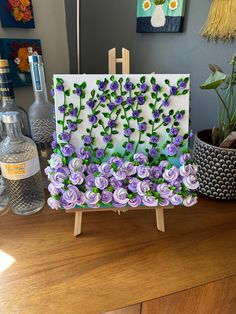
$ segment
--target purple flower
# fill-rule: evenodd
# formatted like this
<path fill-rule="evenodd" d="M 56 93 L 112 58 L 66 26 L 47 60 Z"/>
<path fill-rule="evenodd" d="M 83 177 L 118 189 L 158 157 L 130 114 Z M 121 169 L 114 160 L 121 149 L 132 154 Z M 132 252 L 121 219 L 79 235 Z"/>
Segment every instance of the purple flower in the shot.
<path fill-rule="evenodd" d="M 140 114 L 138 110 L 134 110 L 132 114 L 133 118 L 138 118 Z"/>
<path fill-rule="evenodd" d="M 175 206 L 179 206 L 178 205 L 182 204 L 183 200 L 183 197 L 180 195 L 176 194 L 174 195 L 170 198 L 170 200 L 171 204 Z"/>
<path fill-rule="evenodd" d="M 141 205 L 142 204 L 142 200 L 140 196 L 138 195 L 137 195 L 128 201 L 128 205 L 132 207 L 137 207 Z"/>
<path fill-rule="evenodd" d="M 176 95 L 178 91 L 176 87 L 175 86 L 171 86 L 170 91 L 171 96 L 172 95 Z"/>
<path fill-rule="evenodd" d="M 76 122 L 70 122 L 68 126 L 68 128 L 72 131 L 76 130 L 77 129 L 77 125 Z"/>
<path fill-rule="evenodd" d="M 168 99 L 163 99 L 162 104 L 164 107 L 168 107 L 170 103 Z"/>
<path fill-rule="evenodd" d="M 99 193 L 95 193 L 91 191 L 86 191 L 85 194 L 85 202 L 89 205 L 93 205 L 97 204 L 100 200 L 101 199 L 101 195 Z"/>
<path fill-rule="evenodd" d="M 163 122 L 167 125 L 171 122 L 171 117 L 169 116 L 167 116 L 163 118 Z"/>
<path fill-rule="evenodd" d="M 169 135 L 170 134 L 172 136 L 177 136 L 177 135 L 179 131 L 177 128 L 171 128 L 170 131 Z"/>
<path fill-rule="evenodd" d="M 55 209 L 57 210 L 61 208 L 61 204 L 60 201 L 52 197 L 51 197 L 49 198 L 48 198 L 47 202 L 50 207 L 50 208 Z"/>
<path fill-rule="evenodd" d="M 137 98 L 138 104 L 143 105 L 145 102 L 145 96 L 141 94 L 137 96 Z"/>
<path fill-rule="evenodd" d="M 87 135 L 86 134 L 83 138 L 84 144 L 89 145 L 92 143 L 92 139 L 91 136 Z"/>
<path fill-rule="evenodd" d="M 77 115 L 78 111 L 78 109 L 76 108 L 72 109 L 70 112 L 70 116 L 75 117 Z"/>
<path fill-rule="evenodd" d="M 54 141 L 57 141 L 57 135 L 56 131 L 54 132 L 53 132 L 52 136 Z"/>
<path fill-rule="evenodd" d="M 159 141 L 159 137 L 158 136 L 154 136 L 154 135 L 150 137 L 150 143 L 155 144 L 157 144 Z"/>
<path fill-rule="evenodd" d="M 137 184 L 140 182 L 137 178 L 133 177 L 129 179 L 128 189 L 132 192 L 135 193 L 137 192 Z"/>
<path fill-rule="evenodd" d="M 145 196 L 148 191 L 150 190 L 150 186 L 148 182 L 146 181 L 139 181 L 137 184 L 137 193 L 141 196 Z"/>
<path fill-rule="evenodd" d="M 191 155 L 188 153 L 186 153 L 180 156 L 180 161 L 181 165 L 185 164 L 185 162 L 191 160 Z"/>
<path fill-rule="evenodd" d="M 140 129 L 138 130 L 142 132 L 146 131 L 147 126 L 146 122 L 142 122 L 143 123 L 139 123 L 138 127 Z"/>
<path fill-rule="evenodd" d="M 64 187 L 64 182 L 67 178 L 68 177 L 64 174 L 59 172 L 55 173 L 50 177 L 51 184 L 52 183 L 56 188 L 60 189 Z"/>
<path fill-rule="evenodd" d="M 179 174 L 179 169 L 177 167 L 173 166 L 169 169 L 165 169 L 164 174 L 163 172 L 163 177 L 166 181 L 171 183 L 175 181 L 178 178 Z"/>
<path fill-rule="evenodd" d="M 145 178 L 149 177 L 150 174 L 149 167 L 143 166 L 145 165 L 141 165 L 137 167 L 137 175 L 141 178 Z"/>
<path fill-rule="evenodd" d="M 173 139 L 173 144 L 178 146 L 182 144 L 183 140 L 183 136 L 180 135 L 176 137 Z"/>
<path fill-rule="evenodd" d="M 170 165 L 169 161 L 167 160 L 162 160 L 159 165 L 161 169 L 162 167 L 162 169 L 165 168 Z"/>
<path fill-rule="evenodd" d="M 159 206 L 161 206 L 165 207 L 169 206 L 169 202 L 170 203 L 168 199 L 163 199 L 159 201 Z"/>
<path fill-rule="evenodd" d="M 113 163 L 119 167 L 123 164 L 123 160 L 119 157 L 112 156 L 109 161 L 110 164 L 114 164 Z"/>
<path fill-rule="evenodd" d="M 122 181 L 120 181 L 113 177 L 111 177 L 109 181 L 110 185 L 115 189 L 117 189 L 121 187 L 122 187 L 123 183 L 122 185 Z"/>
<path fill-rule="evenodd" d="M 113 111 L 115 108 L 115 104 L 114 103 L 110 103 L 109 105 L 108 103 L 108 107 L 110 111 Z"/>
<path fill-rule="evenodd" d="M 126 102 L 128 104 L 132 104 L 130 105 L 134 104 L 134 98 L 130 97 L 127 97 Z"/>
<path fill-rule="evenodd" d="M 110 191 L 106 190 L 103 190 L 101 194 L 101 200 L 104 204 L 108 204 L 112 202 L 113 196 L 113 195 Z"/>
<path fill-rule="evenodd" d="M 128 81 L 128 83 L 127 81 L 124 85 L 125 90 L 127 91 L 131 91 L 132 89 L 132 83 Z"/>
<path fill-rule="evenodd" d="M 138 164 L 144 164 L 148 161 L 148 157 L 143 153 L 136 153 L 134 156 L 134 160 L 138 162 L 140 163 Z"/>
<path fill-rule="evenodd" d="M 122 96 L 118 96 L 115 100 L 115 103 L 118 105 L 122 104 L 123 100 L 123 97 Z"/>
<path fill-rule="evenodd" d="M 148 87 L 149 86 L 145 83 L 143 84 L 142 85 L 141 83 L 140 90 L 142 93 L 147 91 Z"/>
<path fill-rule="evenodd" d="M 150 168 L 150 178 L 160 178 L 162 175 L 162 170 L 160 166 L 153 166 L 151 167 Z"/>
<path fill-rule="evenodd" d="M 150 149 L 149 152 L 150 156 L 153 157 L 157 157 L 158 153 L 156 147 L 155 149 L 154 147 Z"/>
<path fill-rule="evenodd" d="M 58 173 L 61 173 L 68 177 L 69 177 L 70 173 L 70 171 L 68 167 L 66 166 L 64 166 L 58 169 L 57 170 Z"/>
<path fill-rule="evenodd" d="M 61 132 L 61 137 L 62 141 L 67 142 L 71 141 L 70 140 L 70 134 L 67 132 L 63 132 L 62 134 Z"/>
<path fill-rule="evenodd" d="M 90 153 L 84 148 L 82 147 L 77 150 L 77 154 L 78 158 L 83 159 L 89 159 L 90 155 Z"/>
<path fill-rule="evenodd" d="M 111 136 L 107 134 L 103 137 L 103 141 L 106 143 L 109 143 L 111 140 Z"/>
<path fill-rule="evenodd" d="M 71 159 L 69 162 L 68 166 L 70 171 L 72 172 L 76 172 L 80 170 L 82 165 L 82 161 L 81 159 L 76 157 L 76 158 Z"/>
<path fill-rule="evenodd" d="M 54 150 L 57 146 L 57 142 L 56 141 L 52 141 L 51 144 L 51 148 Z"/>
<path fill-rule="evenodd" d="M 62 105 L 58 107 L 59 112 L 61 113 L 65 113 L 66 109 L 66 106 L 64 105 Z"/>
<path fill-rule="evenodd" d="M 106 82 L 102 81 L 101 80 L 98 84 L 98 86 L 99 90 L 104 91 L 105 90 L 107 85 Z"/>
<path fill-rule="evenodd" d="M 164 183 L 157 185 L 156 191 L 159 193 L 162 198 L 169 198 L 173 195 L 173 191 L 171 190 L 170 189 L 168 184 L 167 183 Z"/>
<path fill-rule="evenodd" d="M 97 117 L 94 115 L 90 115 L 89 117 L 89 121 L 91 124 L 95 124 L 97 121 Z"/>
<path fill-rule="evenodd" d="M 56 86 L 56 90 L 60 91 L 64 91 L 64 87 L 63 84 L 60 84 Z"/>
<path fill-rule="evenodd" d="M 127 143 L 125 147 L 125 149 L 127 152 L 131 152 L 133 149 L 133 144 L 131 143 Z"/>
<path fill-rule="evenodd" d="M 72 156 L 72 155 L 75 151 L 74 147 L 70 144 L 67 144 L 61 148 L 61 150 L 62 154 L 66 157 L 68 157 Z"/>
<path fill-rule="evenodd" d="M 185 89 L 187 85 L 185 81 L 182 80 L 178 82 L 178 87 L 182 89 Z"/>
<path fill-rule="evenodd" d="M 51 87 L 50 92 L 51 97 L 54 97 L 55 93 L 53 87 L 52 89 Z"/>
<path fill-rule="evenodd" d="M 159 86 L 161 85 L 155 84 L 153 86 L 152 84 L 152 89 L 155 93 L 156 92 L 160 91 L 161 87 Z"/>
<path fill-rule="evenodd" d="M 61 191 L 57 188 L 51 183 L 48 185 L 48 191 L 49 191 L 51 195 L 58 195 L 60 192 Z"/>
<path fill-rule="evenodd" d="M 71 173 L 71 174 L 69 178 L 72 184 L 75 185 L 81 185 L 83 183 L 84 179 L 84 174 L 80 172 L 75 172 Z"/>
<path fill-rule="evenodd" d="M 131 176 L 135 174 L 136 173 L 136 169 L 137 167 L 133 165 L 133 163 L 129 161 L 125 161 L 122 166 L 122 170 L 123 169 L 126 171 L 127 175 L 127 176 Z"/>
<path fill-rule="evenodd" d="M 154 110 L 152 114 L 154 119 L 155 119 L 159 118 L 160 114 L 159 110 Z"/>
<path fill-rule="evenodd" d="M 100 177 L 96 177 L 95 180 L 95 186 L 101 190 L 103 190 L 108 186 L 108 182 L 107 178 L 106 178 L 103 176 L 98 176 Z"/>
<path fill-rule="evenodd" d="M 181 176 L 183 177 L 188 176 L 195 173 L 191 164 L 183 164 L 185 165 L 181 165 L 179 169 L 180 173 Z"/>
<path fill-rule="evenodd" d="M 108 121 L 108 127 L 110 128 L 114 128 L 116 125 L 116 121 L 111 119 Z"/>
<path fill-rule="evenodd" d="M 88 165 L 87 172 L 88 174 L 92 174 L 96 172 L 98 172 L 98 170 L 99 166 L 97 164 L 91 163 Z"/>
<path fill-rule="evenodd" d="M 168 144 L 166 147 L 166 151 L 169 156 L 175 156 L 178 152 L 178 147 L 176 145 L 172 144 Z"/>
<path fill-rule="evenodd" d="M 126 179 L 127 175 L 126 171 L 123 169 L 119 169 L 119 170 L 115 172 L 116 171 L 113 171 L 113 175 L 116 180 L 121 181 L 122 181 Z"/>
<path fill-rule="evenodd" d="M 112 82 L 110 85 L 110 89 L 113 91 L 116 91 L 119 87 L 119 86 L 118 82 L 114 81 L 116 82 Z"/>
<path fill-rule="evenodd" d="M 157 206 L 158 204 L 158 203 L 155 197 L 153 196 L 143 196 L 142 199 L 142 203 L 146 206 L 150 207 Z"/>
<path fill-rule="evenodd" d="M 62 167 L 63 166 L 62 157 L 57 154 L 53 153 L 51 156 L 50 160 L 49 161 L 50 167 L 57 170 L 58 169 Z"/>
<path fill-rule="evenodd" d="M 85 184 L 87 189 L 91 189 L 91 188 L 95 187 L 95 176 L 94 178 L 93 174 L 89 174 L 85 179 Z"/>
<path fill-rule="evenodd" d="M 197 197 L 195 196 L 189 195 L 184 199 L 183 204 L 184 206 L 189 207 L 190 207 L 196 204 L 197 202 Z"/>
<path fill-rule="evenodd" d="M 102 175 L 106 177 L 110 177 L 112 175 L 112 171 L 111 166 L 109 163 L 105 163 L 105 162 L 101 164 L 98 169 L 102 174 Z"/>
<path fill-rule="evenodd" d="M 124 135 L 128 137 L 129 136 L 132 134 L 132 130 L 130 128 L 126 128 L 125 130 L 124 128 Z"/>
<path fill-rule="evenodd" d="M 82 94 L 82 89 L 80 88 L 76 88 L 75 93 L 77 96 L 81 96 Z"/>
<path fill-rule="evenodd" d="M 93 109 L 95 105 L 95 101 L 93 100 L 88 100 L 86 103 L 89 108 Z"/>
<path fill-rule="evenodd" d="M 183 113 L 181 112 L 176 113 L 176 116 L 175 116 L 177 120 L 181 120 L 183 117 Z"/>
<path fill-rule="evenodd" d="M 186 187 L 191 190 L 196 190 L 199 186 L 199 182 L 197 180 L 196 176 L 192 175 L 188 176 L 183 178 L 183 182 Z"/>
<path fill-rule="evenodd" d="M 100 148 L 101 149 L 97 149 L 96 153 L 96 157 L 98 158 L 102 158 L 103 157 L 105 152 L 104 149 Z"/>
<path fill-rule="evenodd" d="M 99 99 L 101 100 L 99 101 L 103 103 L 106 102 L 106 98 L 107 99 L 105 95 L 103 93 L 102 95 L 100 95 Z"/>
<path fill-rule="evenodd" d="M 129 199 L 127 197 L 127 190 L 123 188 L 119 188 L 115 190 L 113 194 L 114 202 L 119 204 L 123 204 L 123 205 L 127 204 L 127 203 Z"/>

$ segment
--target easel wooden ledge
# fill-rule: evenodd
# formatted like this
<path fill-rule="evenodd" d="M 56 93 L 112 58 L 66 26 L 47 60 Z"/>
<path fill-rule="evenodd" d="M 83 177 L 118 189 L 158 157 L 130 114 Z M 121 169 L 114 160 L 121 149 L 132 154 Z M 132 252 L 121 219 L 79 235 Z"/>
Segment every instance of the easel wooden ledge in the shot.
<path fill-rule="evenodd" d="M 117 208 L 80 208 L 71 210 L 67 210 L 68 213 L 75 212 L 74 235 L 77 236 L 81 234 L 82 230 L 82 218 L 83 212 L 96 212 L 113 211 L 119 214 L 127 212 L 129 210 L 155 209 L 156 213 L 156 225 L 158 230 L 165 233 L 164 213 L 164 209 L 171 208 L 174 207 L 150 207 L 142 206 L 135 208 L 131 207 Z M 117 63 L 122 63 L 122 74 L 130 74 L 130 52 L 126 49 L 122 47 L 122 58 L 116 58 L 116 47 L 108 51 L 109 67 L 109 74 L 116 74 L 116 67 Z"/>

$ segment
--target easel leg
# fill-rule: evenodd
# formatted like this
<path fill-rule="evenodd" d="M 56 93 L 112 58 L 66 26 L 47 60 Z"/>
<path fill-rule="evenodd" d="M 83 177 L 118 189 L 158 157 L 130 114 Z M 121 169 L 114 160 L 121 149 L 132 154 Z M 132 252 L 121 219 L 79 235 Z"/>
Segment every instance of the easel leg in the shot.
<path fill-rule="evenodd" d="M 164 214 L 164 210 L 163 208 L 159 208 L 157 209 L 156 210 L 156 219 L 157 229 L 162 232 L 165 232 Z"/>
<path fill-rule="evenodd" d="M 82 217 L 82 213 L 81 211 L 77 211 L 76 213 L 75 211 L 75 219 L 74 232 L 74 236 L 80 235 L 81 233 Z"/>

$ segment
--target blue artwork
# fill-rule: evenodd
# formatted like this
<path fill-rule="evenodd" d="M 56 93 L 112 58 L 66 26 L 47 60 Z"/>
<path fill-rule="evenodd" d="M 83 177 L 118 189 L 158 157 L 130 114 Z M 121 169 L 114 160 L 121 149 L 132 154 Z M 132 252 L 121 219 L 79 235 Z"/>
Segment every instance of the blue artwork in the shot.
<path fill-rule="evenodd" d="M 183 32 L 183 27 L 185 7 L 186 0 L 138 0 L 137 5 L 137 33 L 148 33 L 157 32 L 161 33 L 170 32 Z"/>
<path fill-rule="evenodd" d="M 28 28 L 35 28 L 34 18 L 33 13 L 32 1 L 30 0 L 0 0 L 0 16 L 2 27 Z"/>

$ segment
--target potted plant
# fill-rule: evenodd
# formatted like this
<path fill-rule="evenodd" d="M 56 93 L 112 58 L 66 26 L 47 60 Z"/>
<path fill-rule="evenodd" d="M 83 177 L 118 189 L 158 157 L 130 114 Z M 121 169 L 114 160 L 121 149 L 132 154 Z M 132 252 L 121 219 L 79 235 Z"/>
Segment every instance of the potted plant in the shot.
<path fill-rule="evenodd" d="M 226 75 L 221 68 L 213 64 L 210 65 L 211 74 L 204 84 L 200 85 L 201 89 L 210 90 L 214 90 L 218 98 L 218 127 L 214 127 L 213 129 L 199 131 L 195 136 L 193 152 L 194 158 L 199 167 L 198 177 L 200 185 L 199 186 L 199 192 L 207 196 L 217 199 L 225 199 L 229 200 L 236 199 L 236 54 L 229 63 L 231 64 L 232 70 L 230 74 Z"/>

